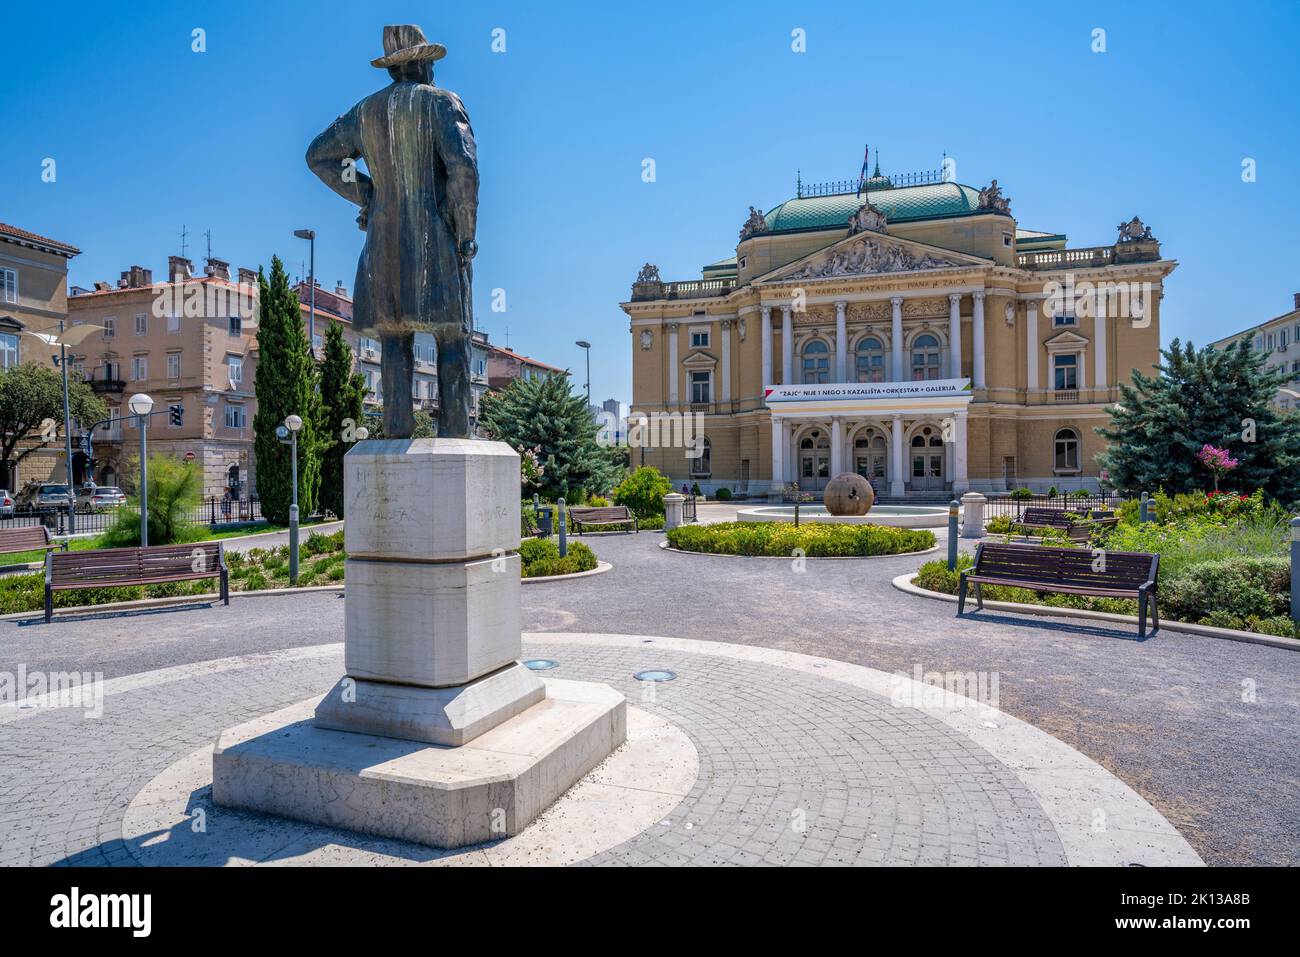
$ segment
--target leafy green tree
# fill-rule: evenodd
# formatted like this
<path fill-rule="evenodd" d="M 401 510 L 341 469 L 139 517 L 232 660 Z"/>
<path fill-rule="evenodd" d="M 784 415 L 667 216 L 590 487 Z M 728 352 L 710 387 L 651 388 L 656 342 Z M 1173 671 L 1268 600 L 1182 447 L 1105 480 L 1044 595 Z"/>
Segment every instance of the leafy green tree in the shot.
<path fill-rule="evenodd" d="M 305 516 L 315 511 L 320 478 L 320 456 L 323 444 L 318 433 L 321 417 L 315 365 L 310 351 L 296 293 L 291 288 L 281 260 L 273 256 L 269 281 L 259 269 L 258 363 L 254 385 L 259 408 L 254 418 L 254 449 L 256 457 L 256 485 L 263 515 L 273 524 L 287 524 L 291 499 L 291 447 L 277 438 L 276 429 L 291 413 L 301 417 L 304 425 L 298 435 L 298 495 L 300 514 Z"/>
<path fill-rule="evenodd" d="M 570 501 L 579 501 L 584 495 L 604 493 L 616 482 L 621 471 L 615 450 L 601 445 L 597 440 L 598 424 L 591 415 L 584 394 L 573 394 L 568 376 L 555 374 L 533 379 L 515 379 L 503 390 L 486 394 L 480 402 L 479 425 L 493 438 L 507 443 L 520 452 L 535 448 L 543 471 L 538 492 L 545 499 L 564 497 Z"/>
<path fill-rule="evenodd" d="M 201 530 L 188 519 L 200 504 L 202 495 L 202 476 L 197 464 L 154 453 L 148 457 L 148 529 L 150 546 L 188 542 L 202 537 Z M 131 507 L 119 509 L 113 524 L 103 533 L 98 544 L 108 548 L 138 546 L 140 542 L 139 491 L 128 500 Z M 132 463 L 137 479 L 138 486 L 138 459 Z"/>
<path fill-rule="evenodd" d="M 320 369 L 321 417 L 320 440 L 325 447 L 321 461 L 321 481 L 317 504 L 323 509 L 327 509 L 340 518 L 344 516 L 343 457 L 354 442 L 354 431 L 363 425 L 363 405 L 365 390 L 365 376 L 353 371 L 352 352 L 344 337 L 342 323 L 330 321 L 326 329 L 323 360 Z"/>
<path fill-rule="evenodd" d="M 665 515 L 664 496 L 672 491 L 671 481 L 657 469 L 651 466 L 640 466 L 629 475 L 613 490 L 612 497 L 615 504 L 627 506 L 637 518 L 641 519 Z"/>
<path fill-rule="evenodd" d="M 1120 384 L 1121 402 L 1108 410 L 1113 418 L 1109 427 L 1096 429 L 1111 444 L 1097 459 L 1110 473 L 1110 483 L 1127 494 L 1162 489 L 1171 494 L 1204 490 L 1208 475 L 1196 457 L 1206 443 L 1229 451 L 1240 463 L 1231 476 L 1242 493 L 1262 489 L 1266 495 L 1288 504 L 1300 500 L 1300 415 L 1279 412 L 1270 404 L 1287 378 L 1283 370 L 1266 370 L 1264 354 L 1239 341 L 1220 351 L 1208 346 L 1198 350 L 1189 342 L 1183 345 L 1176 338 L 1162 354 L 1157 377 L 1134 370 L 1132 385 Z"/>
<path fill-rule="evenodd" d="M 0 374 L 0 462 L 9 462 L 15 466 L 34 451 L 48 446 L 63 447 L 63 397 L 61 372 L 52 367 L 34 362 L 25 362 Z M 69 371 L 69 406 L 72 418 L 86 428 L 108 416 L 107 408 L 80 375 Z"/>
<path fill-rule="evenodd" d="M 417 408 L 413 413 L 414 426 L 411 438 L 432 438 L 437 436 L 437 423 L 427 411 Z M 382 422 L 382 414 L 367 417 L 365 424 L 369 431 L 369 437 L 373 439 L 380 439 L 385 438 Z M 381 408 L 378 412 L 383 413 Z"/>

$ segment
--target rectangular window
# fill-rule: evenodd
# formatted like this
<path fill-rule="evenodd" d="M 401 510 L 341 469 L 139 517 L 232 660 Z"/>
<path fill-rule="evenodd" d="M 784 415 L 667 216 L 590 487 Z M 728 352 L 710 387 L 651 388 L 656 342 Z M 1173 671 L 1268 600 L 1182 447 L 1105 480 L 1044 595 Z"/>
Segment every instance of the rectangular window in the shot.
<path fill-rule="evenodd" d="M 134 333 L 138 336 L 142 336 L 147 334 L 147 314 L 137 314 L 134 320 Z"/>
<path fill-rule="evenodd" d="M 1058 391 L 1065 391 L 1076 390 L 1078 386 L 1077 369 L 1078 357 L 1075 353 L 1066 355 L 1056 355 L 1053 360 L 1054 376 L 1054 388 Z"/>
<path fill-rule="evenodd" d="M 19 335 L 5 333 L 0 335 L 0 368 L 7 370 L 19 365 Z"/>
<path fill-rule="evenodd" d="M 170 333 L 178 332 L 180 328 L 180 316 L 174 313 L 170 313 L 167 317 L 167 331 Z"/>
<path fill-rule="evenodd" d="M 697 404 L 706 404 L 710 402 L 710 373 L 706 372 L 692 371 L 690 375 L 691 385 L 691 402 Z"/>
<path fill-rule="evenodd" d="M 243 429 L 246 424 L 246 418 L 244 406 L 240 404 L 227 404 L 225 407 L 225 426 L 230 429 Z"/>
<path fill-rule="evenodd" d="M 180 363 L 181 355 L 178 353 L 169 353 L 167 356 L 167 377 L 170 379 L 179 379 L 181 374 L 180 371 Z"/>
<path fill-rule="evenodd" d="M 242 358 L 237 356 L 227 356 L 228 378 L 232 387 L 242 384 Z"/>
<path fill-rule="evenodd" d="M 710 332 L 706 329 L 692 329 L 690 333 L 691 337 L 691 346 L 694 348 L 708 348 L 710 341 Z"/>
<path fill-rule="evenodd" d="M 1279 348 L 1283 351 L 1287 349 L 1289 340 L 1289 334 L 1288 330 L 1284 329 L 1279 332 Z"/>
<path fill-rule="evenodd" d="M 103 319 L 104 330 L 103 337 L 106 338 L 114 338 L 116 330 L 116 322 L 115 317 L 107 317 Z"/>
<path fill-rule="evenodd" d="M 0 271 L 0 292 L 5 303 L 18 304 L 18 276 L 16 270 L 5 269 Z"/>
<path fill-rule="evenodd" d="M 1054 316 L 1054 326 L 1077 326 L 1077 320 L 1073 310 L 1067 309 Z"/>
<path fill-rule="evenodd" d="M 106 362 L 104 366 L 104 379 L 110 381 L 117 381 L 119 378 L 119 365 L 115 362 Z"/>
<path fill-rule="evenodd" d="M 132 364 L 132 380 L 147 380 L 148 372 L 147 356 L 134 356 Z"/>
<path fill-rule="evenodd" d="M 361 351 L 365 357 L 372 358 L 378 353 L 378 345 L 375 339 L 367 337 L 362 337 L 360 341 Z"/>
<path fill-rule="evenodd" d="M 242 331 L 242 317 L 236 313 L 228 317 L 228 333 L 231 335 L 240 335 Z"/>

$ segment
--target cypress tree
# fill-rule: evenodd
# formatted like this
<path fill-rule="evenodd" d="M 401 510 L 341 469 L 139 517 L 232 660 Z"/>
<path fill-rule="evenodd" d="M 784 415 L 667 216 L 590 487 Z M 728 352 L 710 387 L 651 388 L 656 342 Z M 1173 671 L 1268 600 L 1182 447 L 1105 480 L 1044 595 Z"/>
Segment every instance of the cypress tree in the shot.
<path fill-rule="evenodd" d="M 344 338 L 342 323 L 330 320 L 324 339 L 324 353 L 320 373 L 320 385 L 322 414 L 320 436 L 322 443 L 328 443 L 321 460 L 321 481 L 318 499 L 320 507 L 330 511 L 340 518 L 344 516 L 343 475 L 343 457 L 354 442 L 354 430 L 363 424 L 363 405 L 365 389 L 365 376 L 353 371 L 353 352 Z"/>
<path fill-rule="evenodd" d="M 259 268 L 259 316 L 257 336 L 260 349 L 254 387 L 258 405 L 254 421 L 254 450 L 256 458 L 256 485 L 263 515 L 274 524 L 287 524 L 291 499 L 291 448 L 276 437 L 276 429 L 289 414 L 297 414 L 304 422 L 298 436 L 298 498 L 301 517 L 314 513 L 319 484 L 321 443 L 318 434 L 321 417 L 316 372 L 307 339 L 296 292 L 291 289 L 282 261 L 273 255 L 269 281 Z"/>
<path fill-rule="evenodd" d="M 1112 417 L 1111 426 L 1096 429 L 1111 444 L 1098 458 L 1116 488 L 1131 494 L 1163 488 L 1169 494 L 1206 490 L 1213 479 L 1195 457 L 1205 443 L 1226 449 L 1241 463 L 1228 477 L 1227 483 L 1243 494 L 1262 488 L 1266 494 L 1290 505 L 1300 499 L 1300 414 L 1279 411 L 1270 404 L 1288 377 L 1281 369 L 1265 370 L 1265 354 L 1240 341 L 1220 351 L 1208 346 L 1197 351 L 1191 342 L 1182 345 L 1177 338 L 1162 353 L 1157 377 L 1134 370 L 1132 385 L 1120 384 L 1121 402 L 1108 410 Z"/>
<path fill-rule="evenodd" d="M 556 374 L 533 379 L 515 379 L 502 391 L 485 394 L 480 403 L 479 423 L 492 438 L 505 442 L 517 450 L 535 449 L 544 471 L 539 491 L 544 498 L 552 499 L 563 496 L 570 502 L 579 501 L 583 493 L 598 494 L 607 491 L 617 482 L 622 471 L 617 450 L 601 446 L 597 441 L 598 425 L 590 413 L 584 395 L 573 395 L 567 376 Z"/>

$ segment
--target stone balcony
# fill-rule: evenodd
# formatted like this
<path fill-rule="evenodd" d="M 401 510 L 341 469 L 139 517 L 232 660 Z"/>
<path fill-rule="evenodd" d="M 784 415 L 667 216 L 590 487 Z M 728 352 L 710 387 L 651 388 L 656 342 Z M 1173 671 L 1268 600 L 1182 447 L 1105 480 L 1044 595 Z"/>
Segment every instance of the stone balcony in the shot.
<path fill-rule="evenodd" d="M 736 288 L 737 282 L 735 278 L 669 282 L 656 281 L 636 282 L 632 288 L 632 301 L 681 300 L 713 298 L 727 295 Z"/>
<path fill-rule="evenodd" d="M 1153 239 L 1117 243 L 1113 245 L 1086 247 L 1074 249 L 1055 249 L 1018 253 L 1016 257 L 1017 267 L 1029 270 L 1054 270 L 1061 271 L 1079 268 L 1093 268 L 1144 262 L 1152 262 L 1160 260 L 1160 243 Z"/>

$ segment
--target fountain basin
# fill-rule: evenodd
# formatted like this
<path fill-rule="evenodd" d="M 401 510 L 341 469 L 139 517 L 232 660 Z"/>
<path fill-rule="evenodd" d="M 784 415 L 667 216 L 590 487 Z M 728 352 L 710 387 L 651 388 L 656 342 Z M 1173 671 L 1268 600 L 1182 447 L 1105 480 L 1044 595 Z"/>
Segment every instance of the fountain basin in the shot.
<path fill-rule="evenodd" d="M 938 528 L 946 526 L 948 519 L 948 507 L 937 506 L 875 505 L 865 516 L 831 515 L 823 505 L 801 505 L 799 509 L 800 522 L 852 524 L 870 524 L 908 528 Z M 774 505 L 739 509 L 737 516 L 737 521 L 760 522 L 794 522 L 794 505 Z"/>

